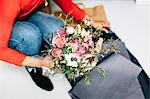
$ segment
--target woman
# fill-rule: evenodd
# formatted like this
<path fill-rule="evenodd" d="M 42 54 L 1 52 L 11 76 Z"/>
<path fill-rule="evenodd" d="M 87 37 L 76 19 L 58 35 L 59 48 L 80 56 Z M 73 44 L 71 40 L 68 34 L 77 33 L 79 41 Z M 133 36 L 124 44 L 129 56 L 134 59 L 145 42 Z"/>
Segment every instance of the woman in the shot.
<path fill-rule="evenodd" d="M 31 56 L 37 55 L 39 54 L 41 45 L 42 44 L 42 40 L 49 41 L 47 42 L 51 43 L 50 40 L 55 34 L 56 30 L 62 27 L 63 26 L 63 22 L 56 18 L 43 13 L 36 10 L 46 1 L 42 0 L 1 0 L 0 3 L 0 8 L 1 6 L 0 13 L 0 60 L 17 65 L 17 66 L 31 66 L 26 69 L 30 72 L 32 78 L 38 86 L 44 89 L 49 91 L 53 89 L 53 87 L 49 79 L 46 77 L 42 75 L 41 67 L 46 67 L 50 68 L 51 67 L 50 56 L 48 56 L 44 58 L 35 58 Z M 70 0 L 54 0 L 65 13 L 73 12 L 70 15 L 74 17 L 77 20 L 83 21 L 86 19 L 92 20 L 85 14 L 86 13 L 82 10 Z M 93 26 L 99 26 L 102 30 L 106 31 L 108 31 L 104 28 L 109 26 L 108 25 L 96 23 L 93 23 Z M 31 68 L 36 67 L 36 69 L 31 69 L 30 71 L 30 67 L 32 67 Z M 51 36 L 50 38 L 49 40 L 49 36 Z"/>

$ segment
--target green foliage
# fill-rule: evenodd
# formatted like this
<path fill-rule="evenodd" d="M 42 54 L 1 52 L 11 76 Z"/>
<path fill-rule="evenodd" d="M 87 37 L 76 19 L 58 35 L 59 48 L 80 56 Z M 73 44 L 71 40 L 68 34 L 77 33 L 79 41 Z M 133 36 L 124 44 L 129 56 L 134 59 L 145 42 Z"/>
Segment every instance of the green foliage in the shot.
<path fill-rule="evenodd" d="M 64 46 L 66 47 L 63 47 L 63 54 L 70 54 L 72 52 L 72 48 L 68 46 Z"/>
<path fill-rule="evenodd" d="M 97 68 L 98 72 L 104 77 L 106 76 L 107 72 L 107 71 L 101 68 Z"/>

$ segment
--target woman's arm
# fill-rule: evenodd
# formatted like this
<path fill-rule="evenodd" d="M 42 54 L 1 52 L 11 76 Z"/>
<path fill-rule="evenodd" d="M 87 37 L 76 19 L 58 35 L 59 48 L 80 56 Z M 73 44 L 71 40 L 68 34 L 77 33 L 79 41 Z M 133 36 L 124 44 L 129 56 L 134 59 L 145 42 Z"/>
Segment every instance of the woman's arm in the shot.
<path fill-rule="evenodd" d="M 54 0 L 55 3 L 66 13 L 70 13 L 71 16 L 73 16 L 76 20 L 83 20 L 86 14 L 85 14 L 85 11 L 81 9 L 75 3 L 72 2 L 72 0 Z M 70 12 L 71 12 L 71 13 Z"/>
<path fill-rule="evenodd" d="M 20 6 L 19 2 L 16 2 L 16 0 L 14 0 L 14 2 L 12 2 L 13 0 L 7 0 L 9 1 L 4 0 L 1 0 L 0 7 L 1 7 L 0 12 L 1 13 L 0 20 L 0 29 L 1 27 L 0 32 L 0 60 L 1 60 L 11 63 L 18 65 L 20 65 L 22 61 L 23 61 L 26 56 L 26 55 L 20 53 L 15 50 L 12 49 L 8 47 L 9 40 L 11 36 L 11 33 L 14 22 L 17 16 L 20 12 L 20 8 L 19 4 Z M 15 6 L 11 3 L 14 3 L 16 6 Z M 11 2 L 10 3 L 9 3 L 7 2 Z"/>
<path fill-rule="evenodd" d="M 109 22 L 107 23 L 97 22 L 93 21 L 95 20 L 91 18 L 87 15 L 86 15 L 85 11 L 79 8 L 76 4 L 71 1 L 73 0 L 54 0 L 57 5 L 66 13 L 70 13 L 71 12 L 70 16 L 71 15 L 72 16 L 77 20 L 83 21 L 87 19 L 92 21 L 94 23 L 92 25 L 97 28 L 97 27 L 101 29 L 101 30 L 106 32 L 107 34 L 108 30 L 105 28 L 110 28 L 110 26 Z"/>
<path fill-rule="evenodd" d="M 44 67 L 51 68 L 51 62 L 52 64 L 51 60 L 51 56 L 49 56 L 42 58 L 43 57 L 39 58 L 36 58 L 28 56 L 26 56 L 24 60 L 21 64 L 22 66 L 26 66 L 39 67 Z"/>

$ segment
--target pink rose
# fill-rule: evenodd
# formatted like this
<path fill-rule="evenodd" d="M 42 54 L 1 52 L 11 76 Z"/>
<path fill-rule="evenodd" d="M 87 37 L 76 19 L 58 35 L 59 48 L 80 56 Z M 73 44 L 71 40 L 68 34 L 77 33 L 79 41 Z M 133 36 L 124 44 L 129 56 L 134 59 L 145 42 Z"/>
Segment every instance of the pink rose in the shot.
<path fill-rule="evenodd" d="M 85 53 L 86 52 L 86 48 L 82 46 L 81 45 L 77 51 L 75 51 L 75 55 L 76 54 L 79 56 Z"/>
<path fill-rule="evenodd" d="M 83 41 L 82 46 L 85 47 L 87 50 L 89 47 L 88 43 L 84 43 Z"/>
<path fill-rule="evenodd" d="M 94 43 L 92 39 L 93 38 L 90 38 L 89 43 L 88 45 L 92 47 L 93 49 L 94 47 Z"/>
<path fill-rule="evenodd" d="M 56 36 L 53 38 L 52 43 L 54 47 L 63 48 L 66 44 L 66 42 L 65 37 L 57 35 L 58 36 Z"/>
<path fill-rule="evenodd" d="M 79 41 L 77 40 L 72 40 L 70 44 L 72 45 L 70 46 L 74 46 L 78 47 L 79 43 Z"/>
<path fill-rule="evenodd" d="M 79 40 L 72 40 L 71 43 L 78 44 L 80 43 Z"/>
<path fill-rule="evenodd" d="M 57 34 L 60 35 L 65 36 L 67 34 L 64 29 L 65 28 L 59 28 L 61 29 L 57 30 Z"/>
<path fill-rule="evenodd" d="M 61 56 L 62 50 L 58 48 L 54 48 L 51 53 L 53 57 L 57 57 L 60 58 Z"/>

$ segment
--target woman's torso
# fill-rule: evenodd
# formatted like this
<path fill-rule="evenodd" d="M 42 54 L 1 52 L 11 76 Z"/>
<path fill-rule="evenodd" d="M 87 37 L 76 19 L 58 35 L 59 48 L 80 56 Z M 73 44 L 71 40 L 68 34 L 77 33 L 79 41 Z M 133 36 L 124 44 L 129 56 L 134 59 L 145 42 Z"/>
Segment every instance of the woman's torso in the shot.
<path fill-rule="evenodd" d="M 17 16 L 22 19 L 23 18 L 25 17 L 34 10 L 38 8 L 44 1 L 45 0 L 20 0 L 20 14 Z"/>

